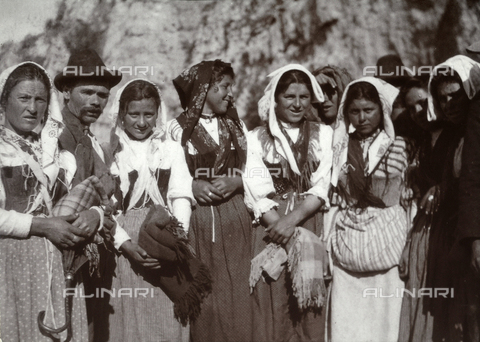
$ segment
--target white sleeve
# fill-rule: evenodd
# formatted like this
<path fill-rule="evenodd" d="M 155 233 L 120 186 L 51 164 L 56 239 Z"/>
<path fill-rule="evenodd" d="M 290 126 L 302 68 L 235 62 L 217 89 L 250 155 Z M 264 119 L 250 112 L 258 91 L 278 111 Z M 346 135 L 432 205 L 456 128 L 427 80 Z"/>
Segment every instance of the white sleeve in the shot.
<path fill-rule="evenodd" d="M 122 244 L 126 241 L 131 240 L 130 236 L 127 233 L 118 223 L 116 219 L 114 217 L 115 222 L 117 222 L 117 224 L 115 228 L 114 241 L 114 247 L 118 250 L 119 250 Z"/>
<path fill-rule="evenodd" d="M 247 134 L 247 158 L 245 170 L 242 177 L 245 194 L 245 203 L 248 209 L 253 212 L 255 219 L 259 219 L 264 213 L 274 208 L 278 207 L 278 203 L 268 198 L 275 194 L 274 184 L 269 171 L 262 159 L 262 147 L 257 138 L 257 131 L 255 130 Z"/>
<path fill-rule="evenodd" d="M 191 215 L 192 211 L 191 202 L 189 199 L 185 198 L 176 198 L 172 200 L 172 212 L 173 214 L 183 226 L 185 232 L 188 232 L 189 228 Z"/>
<path fill-rule="evenodd" d="M 173 210 L 172 204 L 172 200 L 178 198 L 184 198 L 189 200 L 191 206 L 196 205 L 192 189 L 192 185 L 193 179 L 189 171 L 185 158 L 184 152 L 179 142 L 172 141 L 165 141 L 165 149 L 168 153 L 168 157 L 171 161 L 170 166 L 171 171 L 168 185 L 167 200 L 167 204 L 170 210 Z"/>
<path fill-rule="evenodd" d="M 0 208 L 0 237 L 28 238 L 30 231 L 32 223 L 33 216 L 29 214 L 20 213 L 13 210 L 8 211 Z"/>
<path fill-rule="evenodd" d="M 182 137 L 183 131 L 182 127 L 180 125 L 176 119 L 173 119 L 167 122 L 166 135 L 167 140 L 171 140 L 175 141 L 180 142 Z"/>
<path fill-rule="evenodd" d="M 333 158 L 332 139 L 333 141 L 333 131 L 331 127 L 326 125 L 321 124 L 320 126 L 317 153 L 317 157 L 320 163 L 316 171 L 311 174 L 311 181 L 312 187 L 303 194 L 310 194 L 318 197 L 324 200 L 327 208 L 330 206 L 328 194 L 331 178 L 331 173 Z"/>

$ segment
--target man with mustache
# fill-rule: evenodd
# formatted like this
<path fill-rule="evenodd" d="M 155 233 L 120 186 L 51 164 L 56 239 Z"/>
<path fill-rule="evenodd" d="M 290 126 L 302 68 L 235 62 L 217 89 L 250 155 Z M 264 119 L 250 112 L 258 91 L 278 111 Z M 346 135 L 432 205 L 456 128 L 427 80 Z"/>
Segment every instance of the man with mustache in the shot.
<path fill-rule="evenodd" d="M 71 56 L 66 67 L 54 79 L 55 86 L 63 95 L 65 105 L 62 112 L 66 127 L 59 138 L 60 146 L 73 154 L 77 163 L 77 169 L 73 181 L 73 187 L 90 176 L 95 174 L 101 181 L 110 195 L 113 190 L 109 177 L 108 168 L 105 164 L 106 158 L 108 163 L 108 158 L 95 137 L 90 130 L 90 125 L 97 121 L 108 101 L 110 89 L 119 83 L 123 77 L 119 72 L 106 69 L 105 64 L 94 50 L 88 49 L 74 52 Z"/>
<path fill-rule="evenodd" d="M 86 49 L 73 52 L 65 68 L 54 79 L 55 87 L 63 94 L 64 106 L 62 113 L 65 127 L 59 138 L 60 148 L 69 152 L 75 157 L 76 169 L 72 182 L 72 188 L 92 175 L 97 175 L 110 198 L 115 188 L 115 182 L 109 171 L 109 154 L 104 151 L 95 137 L 90 130 L 90 125 L 100 117 L 109 99 L 110 89 L 121 81 L 122 75 L 117 70 L 112 71 L 108 70 L 100 57 L 94 50 Z M 85 288 L 88 321 L 89 325 L 89 341 L 103 340 L 102 336 L 104 333 L 108 316 L 107 312 L 108 298 L 96 298 L 90 294 L 95 294 L 96 288 L 109 288 L 111 284 L 111 279 L 105 271 L 112 273 L 113 269 L 110 264 L 114 259 L 112 254 L 101 243 L 98 247 L 100 259 L 99 269 L 101 273 L 101 278 L 90 277 L 88 267 L 83 267 L 83 280 Z M 103 227 L 103 211 L 99 208 L 94 208 L 85 212 L 79 221 L 80 228 L 92 232 Z M 73 175 L 66 174 L 67 179 Z M 104 221 L 106 226 L 108 221 Z"/>

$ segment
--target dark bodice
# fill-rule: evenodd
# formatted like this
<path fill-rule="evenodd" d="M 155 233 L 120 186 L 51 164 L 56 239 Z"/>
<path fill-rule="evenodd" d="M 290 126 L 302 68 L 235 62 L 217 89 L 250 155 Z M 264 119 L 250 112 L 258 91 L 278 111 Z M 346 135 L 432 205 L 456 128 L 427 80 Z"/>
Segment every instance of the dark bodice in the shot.
<path fill-rule="evenodd" d="M 123 198 L 120 186 L 120 181 L 119 177 L 115 177 L 116 184 L 115 191 L 114 195 L 118 202 L 118 206 L 117 209 L 123 211 L 127 209 L 130 203 L 131 196 L 137 180 L 138 178 L 138 173 L 135 169 L 128 174 L 130 183 L 129 188 L 127 194 Z M 171 170 L 169 169 L 157 169 L 156 174 L 157 184 L 163 199 L 166 204 L 167 200 L 168 185 L 170 180 Z M 141 207 L 144 203 L 144 194 L 136 204 L 135 207 Z M 154 203 L 150 200 L 145 204 L 148 206 Z"/>
<path fill-rule="evenodd" d="M 10 167 L 6 166 L 1 169 L 1 177 L 6 194 L 5 195 L 6 199 L 5 208 L 7 210 L 14 210 L 21 213 L 25 212 L 29 209 L 29 205 L 37 193 L 40 185 L 28 166 L 26 164 L 21 166 Z M 37 211 L 41 212 L 41 209 Z"/>

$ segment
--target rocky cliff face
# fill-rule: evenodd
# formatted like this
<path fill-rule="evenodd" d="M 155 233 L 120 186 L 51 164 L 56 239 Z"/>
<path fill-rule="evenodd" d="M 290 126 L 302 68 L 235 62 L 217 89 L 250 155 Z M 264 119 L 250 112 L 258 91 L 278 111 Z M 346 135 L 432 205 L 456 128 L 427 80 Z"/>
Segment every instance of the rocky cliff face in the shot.
<path fill-rule="evenodd" d="M 202 60 L 219 58 L 232 63 L 237 75 L 235 91 L 240 114 L 251 127 L 257 124 L 256 105 L 266 85 L 268 73 L 288 63 L 295 62 L 312 69 L 331 64 L 346 67 L 355 77 L 361 77 L 363 66 L 374 65 L 379 57 L 388 53 L 395 53 L 401 56 L 406 66 L 433 65 L 463 51 L 467 45 L 480 39 L 480 2 L 473 0 L 291 0 L 172 1 L 94 0 L 63 0 L 59 6 L 57 16 L 46 25 L 44 33 L 34 37 L 28 37 L 20 43 L 4 45 L 0 51 L 0 70 L 20 61 L 33 60 L 45 66 L 52 75 L 60 72 L 67 61 L 71 50 L 76 48 L 91 47 L 97 50 L 109 67 L 149 66 L 149 79 L 160 84 L 172 117 L 180 113 L 179 101 L 171 82 L 183 69 Z M 125 82 L 135 76 L 125 75 Z"/>

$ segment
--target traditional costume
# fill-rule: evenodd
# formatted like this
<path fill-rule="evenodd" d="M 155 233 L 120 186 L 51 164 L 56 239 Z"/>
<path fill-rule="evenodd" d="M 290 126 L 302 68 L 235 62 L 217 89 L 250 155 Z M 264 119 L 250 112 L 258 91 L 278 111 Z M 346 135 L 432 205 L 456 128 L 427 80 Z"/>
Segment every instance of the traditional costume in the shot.
<path fill-rule="evenodd" d="M 291 64 L 277 70 L 269 75 L 271 79 L 259 104 L 259 116 L 267 124 L 256 128 L 248 134 L 248 155 L 245 179 L 246 201 L 257 219 L 275 207 L 281 216 L 287 215 L 302 203 L 306 196 L 316 196 L 325 202 L 325 207 L 329 206 L 328 192 L 329 188 L 332 162 L 332 130 L 329 126 L 304 118 L 297 127 L 278 119 L 275 110 L 275 91 L 281 77 L 288 71 L 297 70 L 304 72 L 309 78 L 314 92 L 312 101 L 324 102 L 323 93 L 314 76 L 302 66 L 297 64 Z M 276 276 L 269 274 L 255 284 L 252 295 L 255 301 L 254 316 L 254 339 L 260 341 L 323 341 L 325 316 L 321 309 L 326 296 L 323 276 L 322 261 L 313 257 L 316 253 L 310 253 L 311 269 L 320 270 L 318 275 L 311 274 L 316 280 L 304 283 L 318 284 L 320 290 L 313 296 L 315 300 L 306 305 L 298 305 L 306 300 L 294 295 L 295 289 L 304 286 L 300 278 L 295 279 L 292 273 L 280 268 Z M 255 231 L 253 246 L 255 258 L 252 262 L 252 276 L 260 263 L 264 269 L 270 257 L 262 251 L 273 248 L 263 226 L 258 225 Z M 312 233 L 314 244 L 319 243 L 323 232 L 323 215 L 321 211 L 301 221 L 299 226 Z M 307 290 L 303 296 L 310 297 Z M 276 248 L 282 249 L 278 244 Z"/>
<path fill-rule="evenodd" d="M 43 128 L 39 127 L 36 131 L 42 130 L 35 141 L 29 141 L 3 126 L 0 127 L 0 299 L 1 312 L 0 317 L 0 338 L 4 341 L 50 341 L 54 339 L 42 334 L 39 329 L 37 318 L 40 311 L 45 311 L 44 323 L 51 327 L 59 328 L 65 324 L 65 281 L 62 262 L 62 252 L 47 239 L 35 236 L 29 236 L 33 217 L 38 216 L 42 217 L 51 216 L 52 206 L 51 193 L 59 184 L 59 177 L 63 183 L 68 186 L 75 170 L 66 168 L 73 156 L 65 152 L 58 152 L 58 138 L 64 128 L 56 93 L 51 85 L 50 99 L 47 118 Z M 87 321 L 85 305 L 85 300 L 81 296 L 83 286 L 79 285 L 77 295 L 73 297 L 72 341 L 84 341 L 88 339 Z M 5 70 L 0 76 L 0 94 L 2 93 L 8 76 L 18 67 L 25 64 L 33 64 L 46 74 L 42 67 L 32 62 L 27 62 Z M 54 337 L 66 339 L 67 331 Z"/>
<path fill-rule="evenodd" d="M 400 196 L 405 183 L 405 178 L 409 157 L 409 146 L 403 138 L 395 136 L 390 116 L 393 102 L 398 94 L 398 90 L 384 81 L 371 77 L 365 77 L 350 83 L 344 93 L 334 129 L 332 183 L 336 192 L 346 204 L 346 208 L 341 208 L 333 218 L 332 225 L 325 228 L 331 230 L 329 242 L 333 261 L 333 276 L 328 322 L 329 338 L 333 341 L 396 341 L 398 337 L 401 303 L 401 291 L 404 286 L 399 276 L 398 265 L 405 243 L 408 229 L 406 210 L 400 205 Z M 374 86 L 379 94 L 383 124 L 370 137 L 362 138 L 350 123 L 344 107 L 346 97 L 351 86 L 359 82 L 367 82 Z"/>
<path fill-rule="evenodd" d="M 191 327 L 192 341 L 252 341 L 252 310 L 248 282 L 250 269 L 252 221 L 245 205 L 243 193 L 237 191 L 229 197 L 209 205 L 198 204 L 193 210 L 189 233 L 189 237 L 197 255 L 209 268 L 213 278 L 213 287 L 211 295 L 203 303 L 200 315 Z M 243 170 L 246 159 L 246 147 L 245 126 L 239 118 L 234 106 L 229 106 L 227 113 L 210 118 L 200 118 L 212 78 L 214 61 L 204 61 L 184 71 L 173 82 L 179 95 L 184 112 L 170 123 L 168 135 L 171 139 L 182 142 L 190 172 L 194 179 L 210 181 L 217 177 L 238 175 Z"/>
<path fill-rule="evenodd" d="M 114 238 L 114 245 L 118 250 L 125 241 L 130 240 L 134 243 L 138 243 L 140 228 L 152 206 L 157 205 L 167 208 L 176 216 L 187 231 L 190 223 L 191 204 L 195 204 L 191 186 L 192 178 L 188 170 L 180 144 L 172 141 L 165 141 L 166 107 L 163 101 L 158 109 L 158 119 L 151 135 L 144 140 L 132 140 L 127 134 L 118 117 L 120 100 L 122 93 L 128 85 L 140 79 L 135 79 L 124 85 L 117 93 L 111 111 L 111 122 L 117 122 L 113 147 L 114 154 L 111 172 L 116 178 L 118 184 L 115 196 L 121 214 L 117 219 L 118 224 Z M 184 327 L 174 317 L 174 304 L 159 286 L 151 280 L 163 270 L 148 270 L 139 265 L 130 262 L 124 254 L 118 254 L 116 258 L 116 267 L 111 289 L 118 294 L 109 300 L 113 310 L 109 318 L 109 339 L 113 341 L 189 341 L 189 325 Z M 140 288 L 146 292 L 147 296 L 119 295 L 118 291 Z M 161 90 L 155 85 L 159 95 Z"/>

